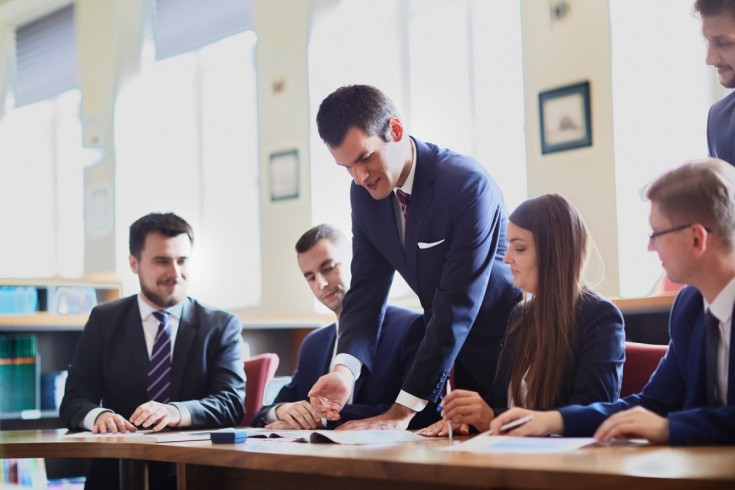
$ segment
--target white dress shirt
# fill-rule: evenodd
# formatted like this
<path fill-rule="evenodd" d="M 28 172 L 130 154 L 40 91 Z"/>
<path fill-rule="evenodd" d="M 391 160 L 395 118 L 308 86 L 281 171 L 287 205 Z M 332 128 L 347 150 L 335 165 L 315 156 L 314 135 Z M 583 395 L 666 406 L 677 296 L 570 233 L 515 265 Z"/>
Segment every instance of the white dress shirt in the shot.
<path fill-rule="evenodd" d="M 705 311 L 709 308 L 713 315 L 719 320 L 720 340 L 718 344 L 718 348 L 716 366 L 716 400 L 722 405 L 727 405 L 728 387 L 728 378 L 730 346 L 731 339 L 733 306 L 735 303 L 735 277 L 728 284 L 717 296 L 710 305 L 705 299 L 704 304 Z"/>
<path fill-rule="evenodd" d="M 154 317 L 153 312 L 160 311 L 147 303 L 142 297 L 142 291 L 137 298 L 144 334 L 148 357 L 150 358 L 158 330 L 159 324 L 158 320 Z M 176 337 L 180 320 L 183 310 L 184 303 L 183 301 L 178 304 L 163 310 L 167 313 L 170 332 L 171 361 L 173 361 L 174 349 Z M 81 424 L 83 428 L 91 431 L 98 416 L 104 412 L 112 412 L 112 410 L 100 407 L 93 409 L 86 415 Z M 184 404 L 176 402 L 172 402 L 168 404 L 174 406 L 179 410 L 181 417 L 178 427 L 187 427 L 191 425 L 191 414 L 188 408 Z"/>
<path fill-rule="evenodd" d="M 360 360 L 349 354 L 342 353 L 337 355 L 331 365 L 340 364 L 346 366 L 353 374 L 356 381 L 358 379 L 363 364 Z M 429 402 L 401 390 L 396 400 L 397 403 L 417 412 L 422 411 Z M 394 193 L 399 189 L 410 196 L 415 178 L 415 174 L 417 163 L 417 151 L 415 143 L 412 138 L 408 137 L 412 147 L 412 162 L 410 171 L 403 185 L 399 187 L 394 187 Z M 401 212 L 399 214 L 401 222 L 400 234 L 402 243 L 405 243 L 405 235 L 406 221 Z"/>

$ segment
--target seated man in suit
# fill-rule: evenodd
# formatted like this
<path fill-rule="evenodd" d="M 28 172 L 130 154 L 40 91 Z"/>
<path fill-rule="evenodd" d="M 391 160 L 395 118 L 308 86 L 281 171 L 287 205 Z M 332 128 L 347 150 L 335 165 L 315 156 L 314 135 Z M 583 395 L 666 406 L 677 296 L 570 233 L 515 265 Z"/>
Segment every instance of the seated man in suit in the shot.
<path fill-rule="evenodd" d="M 732 325 L 735 300 L 735 168 L 721 160 L 710 159 L 686 163 L 659 176 L 646 189 L 646 198 L 651 201 L 649 249 L 657 252 L 670 281 L 688 284 L 677 296 L 670 315 L 670 342 L 668 351 L 642 392 L 611 403 L 595 403 L 588 406 L 573 405 L 549 412 L 534 412 L 515 408 L 496 418 L 490 425 L 497 435 L 502 425 L 530 414 L 535 418 L 518 428 L 508 431 L 508 435 L 533 435 L 594 436 L 603 443 L 617 437 L 641 437 L 658 444 L 692 445 L 735 444 L 735 346 L 732 342 Z"/>
<path fill-rule="evenodd" d="M 139 294 L 101 305 L 93 309 L 77 346 L 69 371 L 65 393 L 59 415 L 70 430 L 88 430 L 96 433 L 136 431 L 136 427 L 158 431 L 166 427 L 215 428 L 236 426 L 243 418 L 244 373 L 241 355 L 241 323 L 233 315 L 206 307 L 186 296 L 194 232 L 185 220 L 175 215 L 154 213 L 141 218 L 130 226 L 130 266 L 139 279 L 141 290 Z M 118 488 L 118 461 L 98 459 L 93 461 L 87 481 L 87 488 Z M 176 488 L 175 472 L 169 463 L 148 463 L 151 488 Z"/>
<path fill-rule="evenodd" d="M 336 351 L 336 341 L 343 297 L 349 288 L 350 280 L 349 271 L 351 255 L 349 239 L 339 230 L 327 223 L 308 230 L 297 242 L 296 249 L 299 267 L 317 299 L 336 314 L 336 323 L 309 333 L 301 346 L 297 368 L 290 383 L 283 387 L 272 405 L 263 407 L 254 419 L 253 425 L 281 429 L 309 429 L 322 428 L 323 423 L 309 401 L 308 392 L 319 377 L 332 370 Z M 333 428 L 346 421 L 367 418 L 385 412 L 393 403 L 412 364 L 419 345 L 424 335 L 423 316 L 411 310 L 388 305 L 383 321 L 375 357 L 377 361 L 371 373 L 363 366 L 363 372 L 355 383 L 352 401 L 342 410 L 339 422 L 327 421 L 326 428 Z M 435 404 L 431 404 L 415 418 L 411 428 L 421 428 L 439 419 Z"/>

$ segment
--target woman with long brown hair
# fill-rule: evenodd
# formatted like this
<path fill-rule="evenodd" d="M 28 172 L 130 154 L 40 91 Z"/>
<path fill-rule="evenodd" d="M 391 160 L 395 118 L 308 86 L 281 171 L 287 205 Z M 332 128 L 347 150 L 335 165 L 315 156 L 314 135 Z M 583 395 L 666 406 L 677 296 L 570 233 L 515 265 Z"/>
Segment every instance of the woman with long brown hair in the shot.
<path fill-rule="evenodd" d="M 503 261 L 510 266 L 515 285 L 524 291 L 524 299 L 511 314 L 500 357 L 491 394 L 484 399 L 476 392 L 455 389 L 443 400 L 443 420 L 418 432 L 428 436 L 442 436 L 448 433 L 447 422 L 451 421 L 455 433 L 468 434 L 470 425 L 481 431 L 486 431 L 494 417 L 513 406 L 535 409 L 549 409 L 565 405 L 617 400 L 622 380 L 622 368 L 625 357 L 623 317 L 617 307 L 584 284 L 583 271 L 589 248 L 589 235 L 585 224 L 577 209 L 560 194 L 547 194 L 524 201 L 510 216 L 506 235 L 510 245 Z"/>

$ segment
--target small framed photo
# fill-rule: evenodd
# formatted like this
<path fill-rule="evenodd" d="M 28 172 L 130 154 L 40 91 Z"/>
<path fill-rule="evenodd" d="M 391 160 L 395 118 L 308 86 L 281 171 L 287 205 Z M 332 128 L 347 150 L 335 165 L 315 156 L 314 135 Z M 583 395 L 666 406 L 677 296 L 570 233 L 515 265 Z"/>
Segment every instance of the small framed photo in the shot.
<path fill-rule="evenodd" d="M 590 85 L 588 81 L 581 83 L 563 87 L 539 93 L 540 128 L 541 132 L 541 149 L 543 154 L 568 150 L 592 145 L 591 111 L 590 96 Z"/>
<path fill-rule="evenodd" d="M 270 187 L 271 201 L 275 201 L 291 199 L 295 199 L 299 197 L 299 165 L 298 150 L 297 149 L 270 154 Z"/>

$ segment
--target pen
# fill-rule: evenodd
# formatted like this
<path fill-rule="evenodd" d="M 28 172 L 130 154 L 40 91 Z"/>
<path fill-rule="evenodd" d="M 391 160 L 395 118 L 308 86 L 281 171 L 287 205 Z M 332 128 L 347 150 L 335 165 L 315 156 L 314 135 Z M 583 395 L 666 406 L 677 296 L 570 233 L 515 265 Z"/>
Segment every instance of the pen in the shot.
<path fill-rule="evenodd" d="M 533 415 L 529 415 L 524 417 L 517 419 L 504 425 L 500 427 L 500 432 L 505 432 L 510 429 L 520 426 L 534 419 Z M 487 435 L 492 435 L 492 430 L 486 432 Z"/>
<path fill-rule="evenodd" d="M 453 444 L 453 434 L 452 425 L 451 421 L 448 421 L 448 433 L 450 445 Z M 451 392 L 451 387 L 449 379 L 447 379 L 446 384 L 446 393 L 448 396 Z"/>

